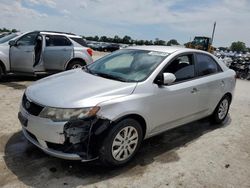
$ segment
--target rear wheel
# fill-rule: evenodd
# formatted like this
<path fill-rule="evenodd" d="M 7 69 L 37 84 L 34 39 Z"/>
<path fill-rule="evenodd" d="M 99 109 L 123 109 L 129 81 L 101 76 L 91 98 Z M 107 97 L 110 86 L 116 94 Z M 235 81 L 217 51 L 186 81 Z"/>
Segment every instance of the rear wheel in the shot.
<path fill-rule="evenodd" d="M 216 108 L 212 116 L 212 118 L 213 122 L 219 124 L 223 122 L 227 116 L 229 110 L 230 104 L 230 97 L 228 96 L 224 96 L 219 103 Z"/>
<path fill-rule="evenodd" d="M 83 61 L 76 60 L 71 61 L 68 65 L 67 68 L 67 70 L 69 70 L 79 68 L 80 68 L 86 65 L 86 63 L 81 62 Z"/>
<path fill-rule="evenodd" d="M 100 149 L 100 159 L 103 163 L 104 164 L 110 166 L 119 166 L 123 165 L 131 160 L 135 154 L 139 147 L 142 141 L 142 129 L 140 125 L 136 120 L 132 119 L 125 119 L 114 125 L 113 126 L 113 127 L 108 134 L 103 143 Z"/>
<path fill-rule="evenodd" d="M 4 73 L 2 67 L 0 65 L 0 82 L 2 78 Z"/>

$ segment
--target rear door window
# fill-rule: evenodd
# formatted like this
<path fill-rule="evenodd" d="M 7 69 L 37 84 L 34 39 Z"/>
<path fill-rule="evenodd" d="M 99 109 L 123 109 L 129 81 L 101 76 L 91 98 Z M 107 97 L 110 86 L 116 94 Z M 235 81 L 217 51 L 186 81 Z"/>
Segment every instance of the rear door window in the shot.
<path fill-rule="evenodd" d="M 63 36 L 51 35 L 47 35 L 46 38 L 46 46 L 70 46 L 73 44 L 70 41 L 70 40 Z"/>
<path fill-rule="evenodd" d="M 72 37 L 69 39 L 71 39 L 82 46 L 87 47 L 87 45 L 85 41 L 81 38 L 76 38 Z"/>
<path fill-rule="evenodd" d="M 218 64 L 217 63 L 213 58 L 208 55 L 204 54 L 196 54 L 196 69 L 198 76 L 203 76 L 217 73 L 222 71 Z"/>

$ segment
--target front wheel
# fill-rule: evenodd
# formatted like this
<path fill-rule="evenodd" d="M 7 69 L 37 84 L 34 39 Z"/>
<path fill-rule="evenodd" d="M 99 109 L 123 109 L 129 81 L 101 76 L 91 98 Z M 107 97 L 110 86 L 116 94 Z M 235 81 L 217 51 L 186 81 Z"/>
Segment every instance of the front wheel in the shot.
<path fill-rule="evenodd" d="M 212 116 L 212 118 L 213 122 L 219 124 L 223 122 L 227 116 L 229 110 L 230 104 L 230 97 L 226 96 L 224 97 L 223 97 L 217 106 Z"/>
<path fill-rule="evenodd" d="M 113 166 L 119 166 L 123 165 L 131 160 L 135 154 L 141 144 L 143 135 L 141 126 L 140 125 L 136 120 L 132 119 L 125 119 L 113 125 L 113 127 L 109 132 L 102 145 L 100 149 L 99 156 L 102 163 L 106 165 Z"/>

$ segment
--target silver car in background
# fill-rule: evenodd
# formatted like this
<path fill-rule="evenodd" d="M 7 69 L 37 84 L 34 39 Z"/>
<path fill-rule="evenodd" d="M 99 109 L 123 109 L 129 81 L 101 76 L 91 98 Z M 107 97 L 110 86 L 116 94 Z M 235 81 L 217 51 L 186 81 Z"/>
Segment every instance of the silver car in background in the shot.
<path fill-rule="evenodd" d="M 178 126 L 209 116 L 216 123 L 222 123 L 226 117 L 232 100 L 236 81 L 234 71 L 228 68 L 214 56 L 202 51 L 183 48 L 156 46 L 142 46 L 123 49 L 110 54 L 81 69 L 76 69 L 48 77 L 38 81 L 27 88 L 24 94 L 18 117 L 22 125 L 23 133 L 28 140 L 48 154 L 65 159 L 87 161 L 99 158 L 105 164 L 118 166 L 127 163 L 135 154 L 143 140 Z"/>
<path fill-rule="evenodd" d="M 28 32 L 18 36 L 12 40 L 6 40 L 17 34 L 13 34 L 9 36 L 5 36 L 5 38 L 0 40 L 4 41 L 0 45 L 0 79 L 1 76 L 10 72 L 14 73 L 37 74 L 41 74 L 58 72 L 71 69 L 78 68 L 84 66 L 93 62 L 92 55 L 92 50 L 86 46 L 85 41 L 79 36 L 69 33 L 54 32 L 44 31 L 36 31 L 32 32 Z"/>

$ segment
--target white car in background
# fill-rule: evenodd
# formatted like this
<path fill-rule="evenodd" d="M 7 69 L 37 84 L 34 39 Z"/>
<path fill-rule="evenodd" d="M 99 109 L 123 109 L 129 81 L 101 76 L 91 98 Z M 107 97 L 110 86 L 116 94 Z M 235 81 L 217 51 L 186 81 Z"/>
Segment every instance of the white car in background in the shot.
<path fill-rule="evenodd" d="M 36 31 L 32 32 L 28 32 L 16 37 L 9 41 L 8 36 L 0 39 L 0 77 L 10 72 L 15 73 L 31 74 L 35 75 L 39 74 L 52 73 L 77 68 L 84 66 L 93 62 L 92 55 L 92 49 L 86 47 L 86 44 L 82 37 L 69 33 L 56 32 L 46 31 Z M 17 34 L 12 34 L 10 37 Z"/>

